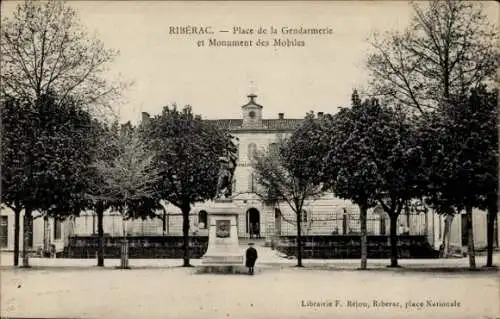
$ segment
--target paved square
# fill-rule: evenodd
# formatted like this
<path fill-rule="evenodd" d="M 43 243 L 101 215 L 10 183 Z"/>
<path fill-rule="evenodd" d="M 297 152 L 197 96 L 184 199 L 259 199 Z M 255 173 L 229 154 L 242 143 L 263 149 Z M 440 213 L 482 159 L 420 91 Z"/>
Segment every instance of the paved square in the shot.
<path fill-rule="evenodd" d="M 402 318 L 498 318 L 500 312 L 498 294 L 500 290 L 498 272 L 460 272 L 405 270 L 400 272 L 381 268 L 369 271 L 343 270 L 336 269 L 320 270 L 313 263 L 307 264 L 310 268 L 298 269 L 289 264 L 277 265 L 262 265 L 255 276 L 233 275 L 196 274 L 195 268 L 174 267 L 172 262 L 154 267 L 140 266 L 141 262 L 131 260 L 132 270 L 114 269 L 117 260 L 108 260 L 106 269 L 84 265 L 34 267 L 30 269 L 16 269 L 4 266 L 1 275 L 1 315 L 9 317 L 119 318 Z M 32 259 L 34 265 L 43 261 Z M 148 260 L 149 266 L 154 264 L 155 260 Z M 90 265 L 96 262 L 89 259 Z"/>

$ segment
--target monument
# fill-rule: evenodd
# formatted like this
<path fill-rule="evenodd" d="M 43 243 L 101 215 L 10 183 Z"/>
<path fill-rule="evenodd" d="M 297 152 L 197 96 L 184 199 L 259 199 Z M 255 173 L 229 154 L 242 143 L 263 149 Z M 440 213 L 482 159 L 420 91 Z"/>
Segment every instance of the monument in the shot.
<path fill-rule="evenodd" d="M 239 246 L 238 237 L 237 221 L 238 215 L 233 204 L 231 199 L 217 199 L 214 203 L 213 207 L 207 211 L 209 228 L 208 231 L 209 237 L 207 250 L 205 254 L 202 258 L 202 265 L 213 266 L 242 266 L 244 263 L 243 253 Z"/>
<path fill-rule="evenodd" d="M 234 158 L 228 157 L 220 158 L 221 162 L 221 171 L 220 169 L 216 193 L 216 198 L 212 206 L 207 210 L 208 224 L 208 245 L 206 253 L 202 257 L 202 266 L 207 270 L 233 270 L 244 266 L 244 254 L 239 245 L 238 238 L 238 214 L 231 198 L 231 192 L 232 180 L 235 164 Z"/>

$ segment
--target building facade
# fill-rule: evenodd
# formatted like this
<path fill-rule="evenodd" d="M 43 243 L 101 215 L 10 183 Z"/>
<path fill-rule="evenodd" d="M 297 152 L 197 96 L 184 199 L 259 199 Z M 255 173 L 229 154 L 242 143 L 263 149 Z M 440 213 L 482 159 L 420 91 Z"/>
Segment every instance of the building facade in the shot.
<path fill-rule="evenodd" d="M 285 113 L 279 113 L 274 119 L 264 119 L 262 115 L 263 106 L 258 104 L 256 95 L 250 94 L 247 103 L 241 106 L 241 119 L 231 119 L 208 120 L 222 128 L 227 129 L 238 139 L 238 160 L 234 175 L 232 189 L 232 200 L 238 214 L 238 230 L 240 238 L 257 237 L 269 239 L 275 236 L 296 236 L 295 214 L 286 203 L 271 206 L 264 204 L 256 193 L 258 186 L 252 164 L 257 152 L 273 152 L 280 140 L 288 136 L 301 123 L 302 119 L 286 118 Z M 304 235 L 341 235 L 356 234 L 360 233 L 359 208 L 351 202 L 337 198 L 330 193 L 318 199 L 305 203 L 302 219 Z M 178 236 L 182 234 L 182 215 L 179 208 L 164 202 L 165 212 L 156 219 L 123 221 L 119 214 L 108 211 L 104 218 L 104 233 L 113 236 L 122 236 L 125 232 L 128 236 L 141 235 L 173 235 Z M 62 250 L 69 236 L 79 235 L 89 236 L 97 234 L 97 217 L 91 212 L 83 212 L 80 216 L 62 222 L 50 219 L 38 218 L 34 220 L 32 242 L 34 248 L 54 245 L 58 251 Z M 444 232 L 444 218 L 431 211 L 423 212 L 409 211 L 399 217 L 398 228 L 411 235 L 425 235 L 431 245 L 437 248 L 441 245 Z M 212 202 L 194 204 L 191 211 L 190 222 L 190 235 L 195 236 L 207 236 L 207 212 L 217 204 Z M 14 216 L 10 210 L 2 209 L 0 217 L 0 237 L 1 249 L 13 250 Z M 379 207 L 368 211 L 367 228 L 369 235 L 389 235 L 389 219 Z M 479 248 L 486 247 L 486 212 L 475 211 L 473 215 L 475 244 Z M 466 245 L 463 216 L 456 216 L 451 225 L 450 246 L 462 247 Z M 498 247 L 499 233 L 496 226 L 495 241 Z M 143 122 L 150 116 L 143 112 Z"/>

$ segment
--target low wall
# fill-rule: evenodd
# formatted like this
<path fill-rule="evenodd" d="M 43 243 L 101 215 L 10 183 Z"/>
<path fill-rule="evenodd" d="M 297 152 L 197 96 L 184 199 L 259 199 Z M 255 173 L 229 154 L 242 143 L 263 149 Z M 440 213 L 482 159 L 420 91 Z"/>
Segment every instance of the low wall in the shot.
<path fill-rule="evenodd" d="M 361 255 L 360 235 L 333 235 L 331 236 L 303 236 L 303 258 L 308 259 L 359 259 Z M 398 258 L 439 258 L 439 252 L 433 249 L 427 240 L 426 236 L 421 236 L 408 235 L 404 236 L 398 236 Z M 390 258 L 390 249 L 389 236 L 377 235 L 367 236 L 367 242 L 368 258 L 375 258 L 383 259 Z M 275 248 L 279 251 L 289 256 L 296 256 L 296 241 L 295 236 L 283 236 L 278 238 L 275 244 Z"/>
<path fill-rule="evenodd" d="M 360 235 L 341 235 L 319 236 L 303 236 L 303 258 L 308 259 L 360 259 Z M 129 258 L 183 258 L 183 236 L 134 236 L 128 237 L 129 245 Z M 398 236 L 398 258 L 439 258 L 439 252 L 431 247 L 425 236 Z M 98 238 L 94 236 L 74 236 L 69 238 L 68 244 L 64 249 L 61 257 L 72 258 L 96 258 L 98 246 Z M 372 235 L 367 237 L 368 243 L 368 258 L 390 258 L 389 236 Z M 121 237 L 104 236 L 104 258 L 120 258 Z M 195 236 L 190 238 L 190 258 L 201 258 L 207 250 L 208 236 Z M 275 243 L 275 249 L 289 256 L 296 256 L 296 245 L 295 236 L 282 236 Z"/>
<path fill-rule="evenodd" d="M 177 259 L 183 257 L 183 236 L 132 236 L 127 238 L 129 245 L 129 258 L 173 258 Z M 64 249 L 62 256 L 66 258 L 96 258 L 98 247 L 98 236 L 73 236 L 68 238 L 68 244 Z M 208 237 L 204 236 L 190 237 L 189 250 L 190 258 L 201 258 L 207 250 L 208 242 Z M 104 236 L 104 258 L 120 258 L 120 249 L 122 237 L 118 237 Z"/>

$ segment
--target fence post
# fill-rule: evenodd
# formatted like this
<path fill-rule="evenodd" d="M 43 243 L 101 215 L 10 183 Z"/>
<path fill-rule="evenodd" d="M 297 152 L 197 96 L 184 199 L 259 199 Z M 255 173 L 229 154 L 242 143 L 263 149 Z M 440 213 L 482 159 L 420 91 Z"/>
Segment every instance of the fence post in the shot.
<path fill-rule="evenodd" d="M 347 215 L 345 214 L 343 214 L 342 225 L 342 234 L 345 235 L 347 234 Z"/>
<path fill-rule="evenodd" d="M 129 268 L 128 257 L 128 240 L 125 238 L 123 238 L 121 246 L 121 257 L 120 268 L 123 269 L 127 269 Z"/>

